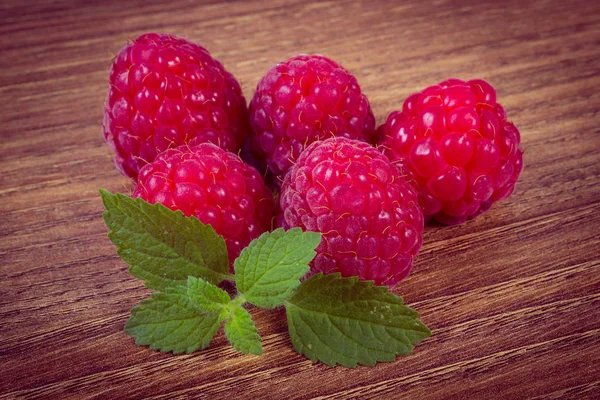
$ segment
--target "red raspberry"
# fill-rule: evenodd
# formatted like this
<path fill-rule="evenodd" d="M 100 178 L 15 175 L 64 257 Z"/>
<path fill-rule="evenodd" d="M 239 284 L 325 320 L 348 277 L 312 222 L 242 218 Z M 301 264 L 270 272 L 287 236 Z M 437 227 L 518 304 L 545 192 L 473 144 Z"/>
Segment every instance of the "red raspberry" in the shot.
<path fill-rule="evenodd" d="M 185 144 L 194 145 L 206 142 L 211 142 L 229 151 L 238 152 L 249 130 L 246 103 L 237 80 L 203 47 L 173 36 L 151 33 L 143 35 L 121 49 L 111 67 L 109 79 L 110 86 L 106 102 L 103 127 L 105 139 L 115 152 L 115 165 L 125 175 L 135 179 L 141 167 L 150 162 L 162 151 Z"/>
<path fill-rule="evenodd" d="M 174 210 L 180 209 L 186 216 L 195 215 L 201 222 L 211 225 L 217 233 L 225 238 L 229 254 L 229 258 L 232 263 L 243 248 L 262 233 L 269 230 L 274 206 L 272 194 L 267 188 L 258 172 L 252 167 L 243 163 L 237 155 L 227 152 L 212 144 L 206 143 L 193 147 L 183 146 L 163 152 L 152 162 L 141 169 L 133 197 L 139 197 L 151 203 L 158 202 Z"/>
<path fill-rule="evenodd" d="M 357 276 L 361 279 L 375 280 L 375 284 L 392 286 L 409 274 L 413 261 L 422 244 L 423 216 L 418 204 L 416 192 L 403 178 L 398 168 L 391 164 L 387 158 L 367 143 L 343 138 L 333 138 L 311 144 L 299 157 L 296 164 L 286 176 L 282 186 L 281 203 L 285 228 L 300 227 L 304 230 L 321 232 L 323 237 L 311 266 L 311 271 L 328 273 L 339 272 L 344 276 Z"/>
<path fill-rule="evenodd" d="M 420 204 L 423 210 L 426 220 L 432 218 L 444 224 L 459 224 L 484 212 L 495 202 L 511 195 L 522 168 L 522 152 L 519 148 L 520 134 L 516 127 L 507 120 L 503 107 L 496 102 L 496 92 L 489 83 L 478 79 L 465 82 L 457 79 L 450 79 L 408 97 L 404 103 L 402 111 L 395 111 L 390 114 L 385 124 L 378 128 L 378 145 L 383 152 L 409 175 L 408 179 L 418 191 Z"/>
<path fill-rule="evenodd" d="M 375 120 L 367 98 L 362 93 L 356 78 L 331 59 L 318 55 L 298 55 L 272 67 L 259 82 L 254 96 L 250 104 L 250 115 L 252 148 L 258 159 L 266 159 L 268 167 L 280 184 L 284 175 L 307 145 L 317 140 L 338 136 L 372 142 L 375 128 Z"/>

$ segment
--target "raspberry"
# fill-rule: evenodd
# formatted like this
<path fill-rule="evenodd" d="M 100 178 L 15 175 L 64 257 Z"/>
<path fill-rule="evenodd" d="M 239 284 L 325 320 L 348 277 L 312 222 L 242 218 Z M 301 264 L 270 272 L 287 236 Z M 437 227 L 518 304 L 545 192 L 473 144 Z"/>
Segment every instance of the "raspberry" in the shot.
<path fill-rule="evenodd" d="M 523 152 L 519 149 L 520 133 L 512 123 L 507 121 L 503 107 L 497 103 L 495 89 L 486 81 L 478 79 L 465 82 L 457 79 L 450 79 L 407 97 L 402 110 L 392 112 L 385 123 L 377 129 L 377 146 L 408 175 L 408 179 L 418 191 L 419 199 L 426 221 L 432 218 L 443 224 L 459 224 L 488 210 L 494 202 L 510 197 L 523 167 Z"/>
<path fill-rule="evenodd" d="M 299 157 L 296 164 L 285 177 L 281 192 L 281 207 L 283 211 L 284 228 L 300 227 L 304 230 L 321 232 L 323 237 L 311 266 L 311 271 L 327 273 L 340 272 L 344 276 L 357 276 L 361 279 L 375 280 L 375 284 L 392 286 L 408 275 L 422 243 L 423 215 L 417 201 L 416 192 L 404 179 L 397 168 L 380 152 L 366 143 L 344 138 L 333 138 L 311 144 Z"/>
<path fill-rule="evenodd" d="M 105 139 L 115 152 L 115 164 L 122 174 L 135 179 L 141 167 L 150 162 L 162 151 L 185 144 L 194 145 L 206 142 L 211 142 L 229 151 L 238 152 L 249 130 L 246 103 L 239 84 L 229 72 L 201 46 L 173 36 L 150 33 L 141 36 L 120 50 L 111 67 L 109 79 L 110 85 L 105 107 L 103 128 Z"/>
<path fill-rule="evenodd" d="M 175 149 L 169 149 L 162 153 L 152 162 L 141 169 L 133 197 L 139 197 L 153 204 L 158 202 L 174 210 L 180 209 L 186 216 L 195 215 L 201 222 L 211 225 L 217 233 L 225 238 L 231 264 L 235 260 L 243 248 L 262 233 L 269 230 L 274 206 L 272 194 L 267 188 L 258 172 L 252 167 L 243 163 L 237 155 L 227 152 L 212 144 L 205 143 L 194 147 L 182 146 Z"/>
<path fill-rule="evenodd" d="M 250 104 L 250 115 L 252 148 L 257 158 L 265 160 L 269 169 L 274 175 L 279 185 L 284 175 L 307 145 L 317 140 L 338 136 L 361 140 L 370 143 L 374 137 L 375 120 L 367 98 L 362 93 L 356 78 L 334 61 L 319 55 L 298 55 L 272 67 L 259 82 L 254 96 Z"/>

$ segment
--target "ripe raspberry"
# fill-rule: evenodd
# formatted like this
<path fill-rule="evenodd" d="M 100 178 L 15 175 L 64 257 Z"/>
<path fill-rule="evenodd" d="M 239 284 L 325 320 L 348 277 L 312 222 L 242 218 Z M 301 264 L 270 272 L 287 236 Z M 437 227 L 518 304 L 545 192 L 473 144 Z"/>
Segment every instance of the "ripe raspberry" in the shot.
<path fill-rule="evenodd" d="M 520 134 L 516 127 L 506 119 L 506 114 L 502 106 L 496 102 L 496 92 L 488 82 L 478 79 L 465 82 L 457 79 L 450 79 L 408 97 L 404 103 L 402 111 L 395 111 L 390 114 L 385 124 L 378 128 L 378 146 L 390 160 L 402 168 L 419 193 L 419 201 L 426 219 L 432 218 L 444 224 L 459 224 L 488 210 L 494 202 L 509 197 L 522 170 L 522 152 L 519 148 Z"/>
<path fill-rule="evenodd" d="M 272 195 L 263 182 L 261 177 L 254 168 L 243 163 L 237 155 L 227 152 L 212 144 L 206 143 L 193 147 L 183 146 L 163 152 L 152 162 L 141 169 L 133 197 L 139 197 L 151 203 L 158 202 L 174 210 L 179 209 L 187 216 L 194 215 L 203 223 L 212 225 L 216 232 L 225 238 L 231 264 L 236 259 L 242 249 L 248 245 L 251 240 L 270 228 L 274 204 Z"/>
<path fill-rule="evenodd" d="M 194 145 L 209 141 L 228 151 L 237 152 L 243 143 L 249 129 L 246 103 L 237 80 L 203 47 L 173 36 L 151 33 L 143 35 L 121 49 L 111 67 L 109 79 L 110 86 L 106 102 L 103 127 L 105 139 L 115 152 L 115 164 L 122 174 L 135 179 L 141 167 L 150 162 L 162 151 L 185 144 Z"/>
<path fill-rule="evenodd" d="M 311 144 L 299 157 L 296 164 L 285 177 L 281 193 L 281 207 L 284 212 L 284 228 L 300 227 L 304 230 L 321 232 L 323 237 L 311 266 L 311 271 L 324 273 L 339 272 L 344 276 L 358 276 L 362 279 L 374 280 L 376 284 L 392 286 L 408 275 L 412 267 L 412 263 L 422 244 L 423 216 L 418 204 L 416 192 L 402 177 L 398 168 L 376 149 L 363 142 L 342 138 L 333 138 Z"/>
<path fill-rule="evenodd" d="M 254 96 L 250 104 L 250 115 L 252 148 L 258 159 L 266 159 L 267 165 L 280 184 L 284 175 L 307 145 L 317 140 L 338 136 L 356 139 L 371 143 L 374 135 L 375 120 L 367 98 L 361 91 L 356 78 L 334 61 L 319 55 L 298 55 L 272 67 L 259 82 Z"/>

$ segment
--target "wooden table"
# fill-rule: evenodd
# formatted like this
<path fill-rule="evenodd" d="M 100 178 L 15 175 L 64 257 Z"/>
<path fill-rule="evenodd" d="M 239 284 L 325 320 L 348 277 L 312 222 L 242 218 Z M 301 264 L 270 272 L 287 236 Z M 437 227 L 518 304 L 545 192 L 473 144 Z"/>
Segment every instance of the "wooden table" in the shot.
<path fill-rule="evenodd" d="M 269 2 L 129 1 L 32 3 L 8 0 L 0 8 L 1 77 L 0 252 L 0 397 L 47 398 L 274 398 L 409 398 L 414 399 L 479 398 L 600 398 L 600 2 L 588 1 L 435 1 L 383 1 Z M 302 52 L 319 52 L 334 58 L 355 73 L 380 122 L 411 93 L 448 77 L 485 78 L 494 84 L 511 120 L 521 129 L 526 164 L 515 194 L 475 221 L 457 227 L 428 227 L 414 273 L 395 288 L 433 330 L 433 336 L 415 348 L 414 354 L 371 368 L 344 369 L 314 364 L 294 352 L 287 335 L 284 312 L 251 310 L 264 337 L 264 356 L 244 356 L 232 350 L 221 332 L 206 351 L 176 357 L 139 347 L 122 330 L 130 309 L 149 294 L 140 281 L 131 277 L 106 236 L 98 188 L 129 193 L 133 185 L 112 167 L 111 152 L 102 139 L 101 124 L 109 65 L 113 54 L 127 41 L 146 31 L 170 32 L 203 44 L 239 78 L 247 99 L 252 97 L 256 82 L 272 64 Z"/>

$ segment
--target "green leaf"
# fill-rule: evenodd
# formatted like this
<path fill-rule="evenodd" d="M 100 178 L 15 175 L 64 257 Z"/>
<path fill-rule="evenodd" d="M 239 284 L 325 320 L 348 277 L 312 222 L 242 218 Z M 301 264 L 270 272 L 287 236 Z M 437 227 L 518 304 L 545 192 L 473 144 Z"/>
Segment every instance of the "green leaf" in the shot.
<path fill-rule="evenodd" d="M 397 355 L 412 353 L 413 345 L 430 336 L 431 332 L 418 318 L 418 313 L 403 304 L 402 298 L 388 292 L 387 287 L 375 287 L 372 281 L 359 281 L 357 277 L 341 278 L 339 274 L 324 275 L 320 273 L 304 281 L 285 303 L 289 333 L 295 350 L 314 361 L 319 360 L 330 366 L 337 363 L 350 368 L 356 367 L 357 363 L 372 366 L 378 362 L 393 361 Z"/>
<path fill-rule="evenodd" d="M 251 353 L 257 355 L 262 355 L 262 349 L 261 338 L 249 312 L 242 307 L 236 307 L 233 311 L 229 318 L 226 322 L 224 328 L 225 334 L 232 346 L 239 351 L 245 354 Z"/>
<path fill-rule="evenodd" d="M 168 287 L 187 285 L 188 276 L 201 277 L 214 284 L 234 278 L 229 273 L 229 262 L 224 239 L 216 233 L 210 225 L 204 225 L 194 217 L 186 217 L 179 211 L 173 211 L 160 204 L 152 205 L 140 199 L 134 199 L 118 193 L 114 195 L 100 188 L 101 195 L 106 211 L 102 214 L 110 231 L 108 236 L 117 247 L 117 252 L 130 266 L 129 272 L 136 277 L 145 280 L 145 284 L 148 288 L 161 291 Z"/>
<path fill-rule="evenodd" d="M 220 313 L 223 309 L 231 300 L 227 292 L 203 280 L 203 279 L 190 276 L 188 279 L 188 295 L 192 305 L 202 312 L 207 313 Z"/>
<path fill-rule="evenodd" d="M 165 292 L 157 292 L 152 294 L 151 298 L 144 300 L 132 310 L 132 314 L 125 326 L 126 333 L 134 337 L 137 345 L 149 345 L 151 349 L 177 354 L 185 352 L 189 353 L 207 347 L 220 326 L 219 314 L 202 314 L 192 305 L 187 293 L 187 289 L 182 287 L 167 288 Z"/>
<path fill-rule="evenodd" d="M 302 232 L 300 228 L 294 228 L 287 231 L 280 229 L 265 233 L 244 249 L 234 263 L 237 289 L 245 296 L 247 301 L 261 308 L 272 308 L 282 305 L 284 300 L 289 297 L 300 282 L 299 279 L 305 275 L 309 269 L 308 264 L 316 254 L 314 250 L 320 242 L 321 234 L 316 232 Z"/>

